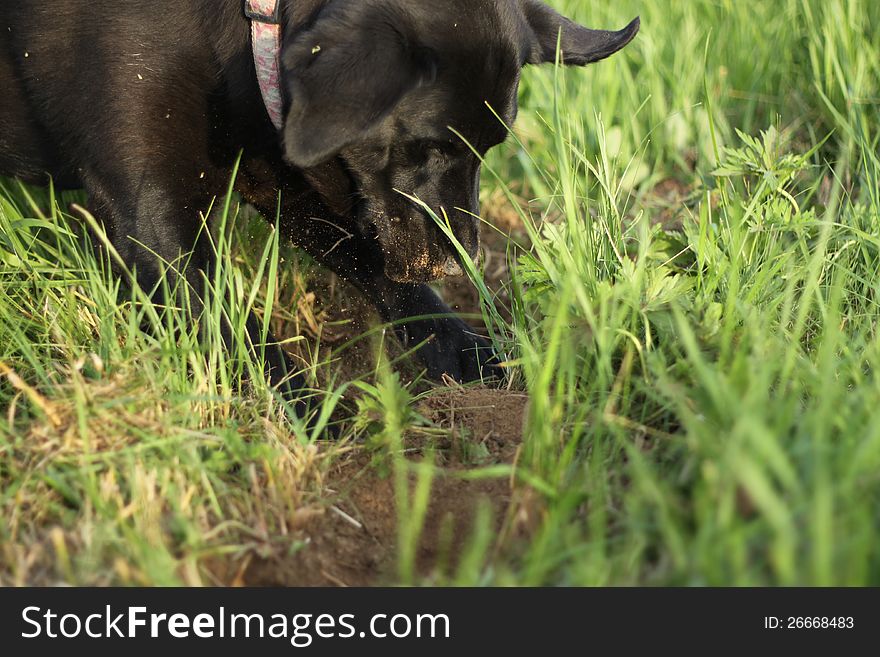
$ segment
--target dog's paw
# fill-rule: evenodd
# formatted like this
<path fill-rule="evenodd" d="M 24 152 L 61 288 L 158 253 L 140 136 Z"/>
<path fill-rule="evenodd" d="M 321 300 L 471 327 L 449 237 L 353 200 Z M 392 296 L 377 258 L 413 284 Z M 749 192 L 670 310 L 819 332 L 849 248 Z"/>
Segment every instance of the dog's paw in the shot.
<path fill-rule="evenodd" d="M 406 347 L 410 348 L 421 344 L 416 354 L 426 368 L 428 377 L 439 382 L 448 377 L 459 383 L 465 383 L 479 381 L 489 382 L 503 379 L 503 372 L 499 365 L 500 360 L 489 341 L 479 335 L 467 324 L 456 316 L 420 320 L 404 323 L 399 332 Z"/>
<path fill-rule="evenodd" d="M 444 376 L 449 377 L 459 383 L 496 381 L 503 378 L 502 370 L 498 365 L 500 361 L 490 342 L 475 333 L 471 327 L 458 318 L 435 320 L 431 329 L 432 337 L 417 353 L 427 370 L 428 377 L 435 380 L 443 380 Z"/>
<path fill-rule="evenodd" d="M 417 348 L 416 355 L 426 369 L 429 378 L 438 382 L 448 378 L 460 383 L 500 381 L 504 379 L 504 372 L 500 365 L 501 360 L 489 341 L 479 335 L 447 306 L 427 284 L 412 286 L 403 286 L 391 299 L 393 309 L 388 319 L 394 323 L 396 333 L 407 349 Z"/>

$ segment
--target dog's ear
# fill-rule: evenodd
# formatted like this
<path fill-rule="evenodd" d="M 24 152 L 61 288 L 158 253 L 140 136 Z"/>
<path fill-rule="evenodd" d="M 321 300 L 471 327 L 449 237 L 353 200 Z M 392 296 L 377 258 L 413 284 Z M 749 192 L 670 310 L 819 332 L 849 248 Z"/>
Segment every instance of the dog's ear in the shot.
<path fill-rule="evenodd" d="M 523 8 L 528 22 L 534 34 L 534 41 L 528 63 L 533 64 L 552 63 L 556 61 L 557 45 L 560 45 L 562 64 L 581 66 L 604 59 L 625 47 L 638 33 L 641 19 L 637 18 L 620 31 L 593 30 L 579 25 L 561 15 L 539 0 L 523 0 Z"/>
<path fill-rule="evenodd" d="M 290 103 L 284 130 L 284 143 L 287 160 L 296 167 L 307 168 L 324 163 L 385 118 L 407 92 L 422 84 L 432 81 L 437 76 L 434 55 L 414 42 L 404 17 L 371 4 L 358 2 L 341 5 L 327 4 L 309 29 L 293 37 L 285 47 L 282 59 L 284 80 Z"/>

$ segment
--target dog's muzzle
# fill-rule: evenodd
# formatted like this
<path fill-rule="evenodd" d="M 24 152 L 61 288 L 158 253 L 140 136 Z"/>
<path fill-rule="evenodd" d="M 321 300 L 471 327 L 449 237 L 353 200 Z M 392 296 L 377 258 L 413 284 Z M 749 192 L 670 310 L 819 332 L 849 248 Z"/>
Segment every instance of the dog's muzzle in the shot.
<path fill-rule="evenodd" d="M 403 220 L 395 218 L 373 217 L 373 226 L 384 260 L 385 275 L 393 281 L 404 283 L 421 283 L 434 281 L 447 277 L 462 276 L 464 272 L 454 247 L 436 225 L 429 220 L 418 217 Z M 456 232 L 456 237 L 471 258 L 475 259 L 479 252 L 479 242 L 476 228 L 459 231 L 461 235 Z"/>

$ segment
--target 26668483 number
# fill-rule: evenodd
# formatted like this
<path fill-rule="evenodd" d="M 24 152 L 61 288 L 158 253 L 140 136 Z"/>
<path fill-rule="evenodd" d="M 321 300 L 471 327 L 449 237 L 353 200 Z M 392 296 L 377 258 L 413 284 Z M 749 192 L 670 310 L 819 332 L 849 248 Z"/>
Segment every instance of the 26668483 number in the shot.
<path fill-rule="evenodd" d="M 850 616 L 828 617 L 823 616 L 803 617 L 797 617 L 791 616 L 787 617 L 765 616 L 764 621 L 765 629 L 850 629 L 854 628 L 854 617 Z"/>

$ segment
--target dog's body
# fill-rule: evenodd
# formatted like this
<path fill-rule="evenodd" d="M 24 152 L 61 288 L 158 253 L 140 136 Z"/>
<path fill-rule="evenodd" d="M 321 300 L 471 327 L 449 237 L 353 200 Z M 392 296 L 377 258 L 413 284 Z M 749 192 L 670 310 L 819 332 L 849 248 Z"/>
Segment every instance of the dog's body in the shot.
<path fill-rule="evenodd" d="M 621 32 L 587 31 L 532 0 L 280 0 L 283 30 L 282 85 L 287 119 L 281 135 L 271 123 L 258 86 L 249 31 L 241 0 L 152 0 L 143 3 L 112 0 L 16 0 L 2 3 L 0 22 L 0 173 L 42 184 L 50 175 L 57 187 L 86 188 L 91 212 L 103 221 L 114 246 L 145 288 L 152 289 L 168 264 L 191 252 L 187 280 L 198 292 L 201 276 L 213 263 L 199 215 L 228 184 L 234 162 L 243 152 L 236 190 L 267 216 L 274 216 L 281 191 L 281 228 L 288 237 L 366 294 L 386 321 L 450 312 L 425 283 L 460 268 L 453 248 L 428 216 L 398 192 L 413 194 L 438 211 L 445 210 L 458 240 L 472 257 L 477 254 L 479 155 L 504 139 L 505 131 L 486 103 L 509 125 L 515 118 L 519 72 L 524 64 L 554 60 L 560 31 L 565 63 L 582 64 L 609 56 L 634 38 L 637 21 Z M 460 381 L 478 379 L 491 353 L 460 319 L 449 318 L 403 322 L 398 331 L 413 344 L 435 337 L 419 351 L 431 377 L 447 373 Z M 275 379 L 291 368 L 279 348 L 267 357 Z"/>

